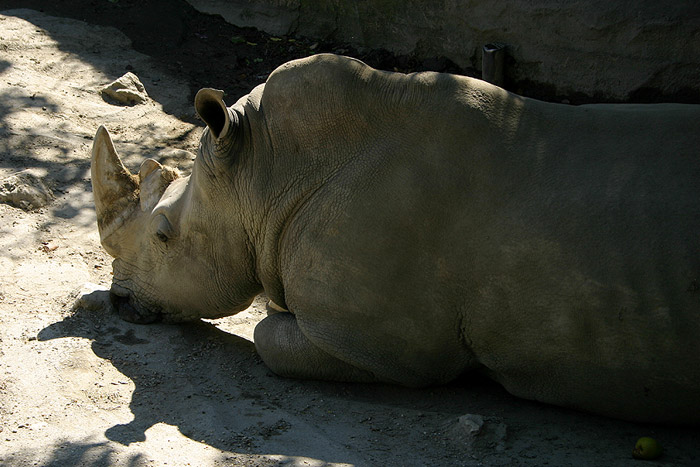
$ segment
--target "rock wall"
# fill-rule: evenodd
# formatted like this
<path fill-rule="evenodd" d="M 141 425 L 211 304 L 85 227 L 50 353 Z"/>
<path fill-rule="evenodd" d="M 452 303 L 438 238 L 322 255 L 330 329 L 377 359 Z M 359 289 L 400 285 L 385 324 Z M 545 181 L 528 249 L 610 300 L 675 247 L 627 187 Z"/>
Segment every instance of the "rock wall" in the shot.
<path fill-rule="evenodd" d="M 547 89 L 547 94 L 562 96 L 587 96 L 604 100 L 655 99 L 700 102 L 700 3 L 693 0 L 628 0 L 612 2 L 608 0 L 444 0 L 431 2 L 413 0 L 188 0 L 192 5 L 204 12 L 221 14 L 227 21 L 240 26 L 252 26 L 275 35 L 298 35 L 345 43 L 361 49 L 385 49 L 398 54 L 411 54 L 419 58 L 446 57 L 462 68 L 481 69 L 481 47 L 488 42 L 503 42 L 509 47 L 506 70 L 507 86 L 517 91 L 523 87 Z"/>

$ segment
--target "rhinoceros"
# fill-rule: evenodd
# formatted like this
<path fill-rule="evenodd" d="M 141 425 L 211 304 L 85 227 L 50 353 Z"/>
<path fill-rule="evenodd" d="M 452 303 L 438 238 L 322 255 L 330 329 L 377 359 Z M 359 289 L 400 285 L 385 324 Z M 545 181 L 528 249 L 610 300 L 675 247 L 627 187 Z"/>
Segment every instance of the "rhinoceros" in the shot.
<path fill-rule="evenodd" d="M 305 379 L 392 383 L 415 387 L 446 383 L 471 369 L 484 372 L 516 396 L 630 420 L 694 424 L 700 421 L 700 106 L 673 104 L 568 106 L 521 97 L 474 78 L 429 72 L 406 74 L 378 71 L 357 60 L 333 55 L 319 55 L 281 65 L 261 84 L 228 108 L 220 91 L 205 88 L 196 95 L 194 107 L 206 125 L 191 175 L 185 177 L 149 158 L 134 175 L 122 164 L 105 127 L 98 128 L 92 152 L 92 179 L 101 244 L 114 259 L 112 292 L 119 315 L 133 322 L 178 321 L 225 317 L 245 309 L 263 291 L 283 312 L 271 313 L 254 328 L 255 346 L 266 365 L 277 375 Z"/>

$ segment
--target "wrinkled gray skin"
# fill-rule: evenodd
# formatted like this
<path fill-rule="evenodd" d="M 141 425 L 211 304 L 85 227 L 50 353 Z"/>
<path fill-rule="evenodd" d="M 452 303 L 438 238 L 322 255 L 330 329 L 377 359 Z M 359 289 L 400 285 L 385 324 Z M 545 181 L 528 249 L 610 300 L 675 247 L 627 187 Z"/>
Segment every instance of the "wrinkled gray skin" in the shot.
<path fill-rule="evenodd" d="M 283 376 L 348 381 L 380 381 L 416 386 L 444 383 L 469 369 L 482 369 L 517 396 L 633 420 L 696 424 L 700 419 L 700 105 L 605 105 L 572 107 L 522 98 L 478 80 L 445 74 L 425 73 L 407 75 L 375 71 L 357 60 L 322 54 L 279 67 L 267 81 L 227 109 L 218 90 L 201 90 L 194 105 L 207 125 L 191 176 L 182 178 L 149 159 L 133 177 L 122 165 L 104 128 L 99 128 L 93 148 L 92 176 L 102 244 L 115 259 L 113 292 L 120 315 L 134 322 L 179 321 L 228 316 L 246 308 L 260 291 L 290 312 L 271 314 L 255 328 L 255 346 L 270 369 Z"/>

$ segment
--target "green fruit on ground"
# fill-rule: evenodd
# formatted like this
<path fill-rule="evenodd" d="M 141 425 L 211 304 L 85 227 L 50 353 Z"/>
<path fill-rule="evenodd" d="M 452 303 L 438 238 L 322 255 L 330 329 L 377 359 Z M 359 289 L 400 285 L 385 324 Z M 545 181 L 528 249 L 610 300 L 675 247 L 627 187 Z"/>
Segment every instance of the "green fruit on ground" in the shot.
<path fill-rule="evenodd" d="M 662 447 L 660 443 L 654 439 L 649 437 L 641 437 L 636 443 L 635 447 L 633 451 L 633 457 L 637 459 L 642 459 L 646 460 L 655 459 L 659 457 L 662 453 Z"/>

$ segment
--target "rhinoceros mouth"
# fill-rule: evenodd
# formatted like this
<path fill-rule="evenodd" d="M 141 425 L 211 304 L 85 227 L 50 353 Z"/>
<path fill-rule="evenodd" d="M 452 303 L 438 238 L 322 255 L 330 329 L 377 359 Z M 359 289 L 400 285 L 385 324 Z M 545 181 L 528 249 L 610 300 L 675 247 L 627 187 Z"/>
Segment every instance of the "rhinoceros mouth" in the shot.
<path fill-rule="evenodd" d="M 110 300 L 119 317 L 125 321 L 140 324 L 148 324 L 158 321 L 162 319 L 161 313 L 149 311 L 135 303 L 131 294 L 121 287 L 113 287 L 110 291 Z"/>

